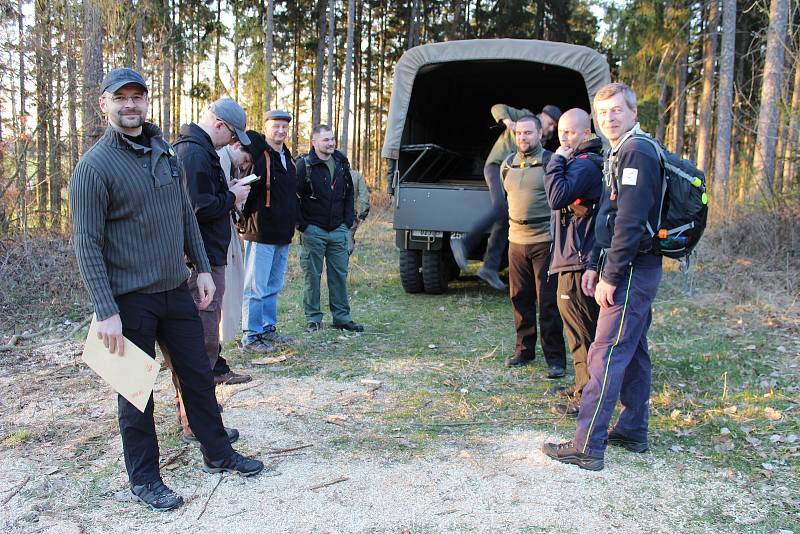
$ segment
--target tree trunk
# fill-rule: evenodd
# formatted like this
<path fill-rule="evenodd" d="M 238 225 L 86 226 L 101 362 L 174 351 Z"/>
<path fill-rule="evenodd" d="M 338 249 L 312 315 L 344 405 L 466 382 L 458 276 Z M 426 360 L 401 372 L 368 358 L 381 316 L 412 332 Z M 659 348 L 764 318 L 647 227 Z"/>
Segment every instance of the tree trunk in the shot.
<path fill-rule="evenodd" d="M 365 174 L 370 174 L 372 167 L 372 139 L 371 135 L 372 129 L 372 98 L 373 52 L 372 48 L 373 40 L 373 33 L 372 29 L 373 23 L 373 8 L 371 4 L 368 4 L 367 40 L 366 81 L 365 87 L 364 110 L 365 135 L 364 170 Z"/>
<path fill-rule="evenodd" d="M 24 54 L 25 48 L 24 18 L 23 9 L 23 0 L 18 0 L 18 11 L 17 15 L 18 29 L 18 36 L 19 94 L 19 112 L 18 135 L 19 141 L 16 145 L 17 153 L 17 163 L 19 179 L 18 184 L 20 212 L 20 224 L 23 234 L 27 234 L 27 191 L 28 187 L 27 180 L 27 140 L 26 136 L 27 104 L 27 98 L 25 86 L 26 81 L 25 60 Z"/>
<path fill-rule="evenodd" d="M 668 60 L 671 54 L 669 44 L 665 49 L 660 60 L 656 76 L 657 82 L 659 84 L 658 113 L 658 120 L 656 132 L 656 138 L 663 143 L 665 142 L 666 127 L 667 121 L 667 105 L 669 93 L 669 89 L 664 71 Z"/>
<path fill-rule="evenodd" d="M 77 92 L 75 89 L 77 86 L 77 69 L 75 55 L 73 52 L 76 46 L 75 39 L 75 19 L 71 9 L 71 2 L 65 1 L 66 17 L 66 54 L 67 84 L 70 89 L 67 92 L 68 104 L 67 102 L 68 116 L 69 140 L 69 169 L 74 169 L 78 162 L 79 142 L 77 120 L 77 103 L 76 98 Z"/>
<path fill-rule="evenodd" d="M 722 34 L 719 67 L 719 83 L 717 95 L 716 120 L 716 140 L 714 152 L 713 191 L 717 204 L 723 211 L 726 207 L 726 197 L 728 192 L 729 174 L 731 167 L 731 134 L 733 114 L 732 107 L 733 100 L 734 62 L 736 22 L 736 0 L 722 0 Z"/>
<path fill-rule="evenodd" d="M 221 19 L 221 6 L 222 0 L 217 0 L 215 35 L 214 66 L 214 94 L 212 95 L 212 99 L 217 99 L 221 97 L 223 89 L 220 71 L 221 39 L 222 29 L 223 27 Z"/>
<path fill-rule="evenodd" d="M 49 98 L 50 72 L 50 24 L 45 0 L 35 0 L 34 4 L 35 12 L 36 30 L 35 64 L 36 70 L 36 97 L 37 119 L 38 124 L 36 138 L 36 180 L 37 216 L 38 226 L 43 229 L 48 227 L 48 218 L 49 186 L 47 172 L 48 146 L 48 135 L 50 127 L 51 113 Z"/>
<path fill-rule="evenodd" d="M 685 49 L 680 53 L 676 66 L 677 72 L 676 86 L 674 94 L 673 119 L 673 150 L 678 156 L 682 155 L 683 149 L 684 134 L 686 111 L 686 97 L 685 93 L 687 74 L 687 53 Z"/>
<path fill-rule="evenodd" d="M 171 82 L 172 62 L 171 64 L 172 53 L 170 45 L 171 37 L 171 28 L 170 5 L 169 0 L 162 0 L 163 17 L 162 24 L 162 89 L 161 93 L 162 121 L 161 127 L 166 138 L 170 138 L 172 130 L 171 109 L 172 103 L 171 86 Z"/>
<path fill-rule="evenodd" d="M 327 124 L 333 128 L 335 120 L 334 113 L 335 88 L 334 81 L 334 75 L 335 63 L 334 59 L 335 43 L 335 14 L 336 0 L 328 0 L 327 46 Z"/>
<path fill-rule="evenodd" d="M 350 88 L 352 75 L 353 59 L 353 49 L 355 9 L 355 0 L 348 0 L 347 39 L 345 65 L 344 87 L 343 89 L 342 122 L 340 142 L 340 151 L 346 155 L 348 150 L 349 120 L 350 96 Z"/>
<path fill-rule="evenodd" d="M 407 42 L 407 49 L 413 48 L 419 44 L 419 0 L 412 0 L 411 5 L 411 13 L 409 22 L 409 26 Z"/>
<path fill-rule="evenodd" d="M 143 68 L 143 27 L 145 14 L 142 10 L 137 16 L 135 26 L 135 67 L 138 72 L 141 73 Z M 144 10 L 146 6 L 140 6 L 140 9 Z M 65 0 L 65 4 L 69 4 L 69 0 Z"/>
<path fill-rule="evenodd" d="M 316 63 L 314 81 L 314 90 L 312 102 L 312 127 L 321 124 L 321 103 L 322 99 L 325 52 L 326 21 L 327 5 L 327 0 L 319 0 L 318 4 L 317 23 L 317 46 Z"/>
<path fill-rule="evenodd" d="M 55 42 L 61 43 L 58 57 L 52 55 L 51 72 L 53 76 L 49 99 L 51 109 L 60 111 L 51 114 L 49 133 L 49 147 L 50 151 L 48 164 L 49 170 L 50 192 L 50 210 L 52 218 L 52 228 L 61 231 L 62 192 L 63 182 L 61 163 L 61 130 L 62 88 L 62 71 L 60 58 L 65 54 L 69 56 L 69 51 L 64 45 L 64 41 L 61 32 Z"/>
<path fill-rule="evenodd" d="M 291 148 L 296 157 L 300 153 L 299 142 L 299 127 L 297 123 L 299 119 L 300 98 L 301 86 L 301 78 L 299 57 L 300 39 L 300 12 L 297 8 L 295 11 L 293 37 L 293 79 L 292 102 L 292 111 L 295 125 L 292 129 L 292 135 Z"/>
<path fill-rule="evenodd" d="M 266 0 L 266 12 L 264 50 L 265 91 L 264 92 L 264 116 L 271 107 L 272 93 L 272 70 L 274 47 L 273 42 L 274 20 L 273 22 L 274 12 L 274 0 Z"/>
<path fill-rule="evenodd" d="M 83 137 L 82 152 L 84 152 L 94 144 L 102 134 L 104 122 L 101 112 L 98 106 L 98 98 L 100 94 L 100 86 L 103 76 L 103 28 L 99 7 L 95 0 L 84 0 L 83 7 L 84 29 L 83 33 L 85 37 L 82 49 L 83 68 L 82 121 Z"/>
<path fill-rule="evenodd" d="M 717 52 L 717 27 L 719 23 L 718 13 L 719 9 L 718 0 L 710 0 L 706 36 L 703 53 L 704 57 L 703 64 L 703 82 L 696 147 L 697 147 L 696 160 L 698 167 L 709 174 L 711 148 L 710 141 L 713 130 L 714 69 Z"/>
<path fill-rule="evenodd" d="M 786 133 L 783 156 L 783 192 L 787 193 L 799 190 L 797 182 L 800 148 L 797 141 L 800 141 L 800 61 L 795 61 L 795 67 L 793 89 L 789 115 L 790 115 Z"/>
<path fill-rule="evenodd" d="M 772 0 L 770 8 L 770 20 L 767 38 L 767 47 L 764 67 L 755 150 L 753 161 L 753 168 L 756 187 L 750 191 L 750 198 L 756 199 L 762 196 L 769 200 L 773 198 L 773 187 L 777 138 L 778 112 L 784 65 L 784 50 L 787 34 L 787 25 L 789 6 L 788 0 Z"/>

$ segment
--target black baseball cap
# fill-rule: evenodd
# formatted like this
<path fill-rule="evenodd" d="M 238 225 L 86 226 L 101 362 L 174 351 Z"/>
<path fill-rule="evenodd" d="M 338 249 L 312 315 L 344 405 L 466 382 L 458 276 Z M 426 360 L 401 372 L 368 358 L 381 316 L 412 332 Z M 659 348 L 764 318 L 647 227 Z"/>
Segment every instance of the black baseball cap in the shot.
<path fill-rule="evenodd" d="M 147 85 L 141 74 L 131 68 L 123 67 L 115 68 L 108 72 L 101 84 L 101 93 L 114 93 L 122 87 L 128 84 L 134 83 L 139 85 L 147 92 L 148 90 Z"/>

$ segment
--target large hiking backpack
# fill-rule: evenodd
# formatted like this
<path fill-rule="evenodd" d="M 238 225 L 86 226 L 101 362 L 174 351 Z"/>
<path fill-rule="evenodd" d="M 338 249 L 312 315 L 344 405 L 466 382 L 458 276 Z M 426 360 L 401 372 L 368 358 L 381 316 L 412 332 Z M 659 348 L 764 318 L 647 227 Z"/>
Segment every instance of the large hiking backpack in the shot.
<path fill-rule="evenodd" d="M 616 176 L 616 156 L 623 144 L 630 138 L 642 139 L 650 143 L 659 155 L 663 172 L 661 206 L 657 228 L 652 228 L 648 221 L 647 229 L 653 239 L 653 249 L 655 253 L 671 258 L 680 260 L 689 256 L 699 241 L 706 227 L 708 210 L 708 203 L 705 174 L 692 161 L 681 158 L 668 150 L 658 141 L 639 129 L 638 125 L 621 139 L 611 151 L 606 172 L 610 172 L 612 177 Z"/>

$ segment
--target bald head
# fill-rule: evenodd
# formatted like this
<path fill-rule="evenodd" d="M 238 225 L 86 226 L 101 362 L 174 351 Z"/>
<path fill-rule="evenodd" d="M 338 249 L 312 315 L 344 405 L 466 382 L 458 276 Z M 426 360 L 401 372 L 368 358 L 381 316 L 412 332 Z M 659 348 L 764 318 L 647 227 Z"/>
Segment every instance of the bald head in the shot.
<path fill-rule="evenodd" d="M 591 136 L 591 120 L 589 114 L 584 110 L 580 108 L 572 108 L 563 113 L 558 124 L 558 130 L 559 140 L 562 147 L 568 147 L 574 150 L 582 143 Z"/>

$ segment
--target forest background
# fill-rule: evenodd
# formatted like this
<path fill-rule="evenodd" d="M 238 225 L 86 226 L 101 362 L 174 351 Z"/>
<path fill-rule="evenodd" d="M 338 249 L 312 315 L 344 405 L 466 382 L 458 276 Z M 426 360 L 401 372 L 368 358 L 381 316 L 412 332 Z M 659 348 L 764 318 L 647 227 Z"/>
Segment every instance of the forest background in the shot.
<path fill-rule="evenodd" d="M 7 291 L 0 301 L 5 314 L 18 309 L 10 276 L 35 274 L 72 261 L 67 250 L 70 231 L 66 185 L 79 156 L 101 135 L 105 123 L 97 105 L 98 84 L 108 69 L 126 64 L 143 72 L 151 87 L 151 119 L 173 140 L 181 123 L 195 120 L 208 102 L 225 95 L 240 101 L 248 113 L 250 128 L 259 128 L 265 109 L 282 108 L 295 115 L 289 145 L 294 153 L 306 152 L 311 125 L 320 121 L 332 124 L 340 135 L 340 146 L 376 192 L 386 190 L 385 163 L 380 157 L 394 65 L 405 50 L 416 45 L 456 39 L 533 38 L 587 45 L 606 55 L 614 79 L 628 83 L 637 91 L 641 124 L 675 152 L 692 159 L 707 173 L 712 193 L 712 220 L 734 231 L 725 238 L 751 256 L 761 251 L 782 267 L 798 256 L 795 234 L 800 167 L 800 3 L 796 0 L 634 0 L 612 2 L 600 0 L 295 0 L 138 0 L 123 3 L 104 0 L 1 0 L 0 5 L 0 262 Z M 47 288 L 43 277 L 19 281 L 20 288 Z M 45 281 L 56 295 L 63 279 Z M 29 247 L 30 239 L 47 241 L 44 247 Z"/>

